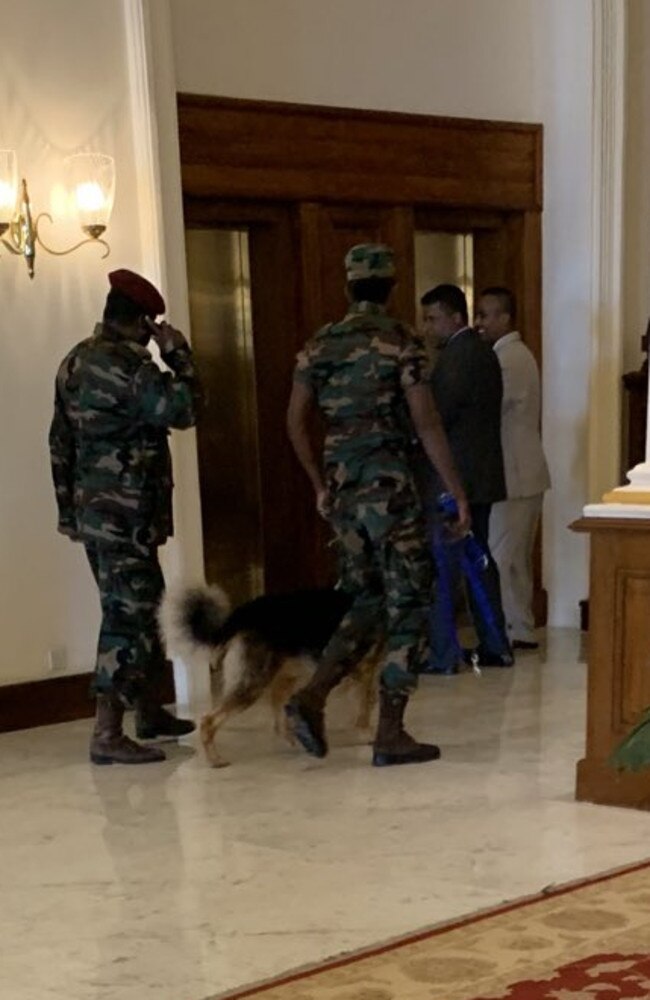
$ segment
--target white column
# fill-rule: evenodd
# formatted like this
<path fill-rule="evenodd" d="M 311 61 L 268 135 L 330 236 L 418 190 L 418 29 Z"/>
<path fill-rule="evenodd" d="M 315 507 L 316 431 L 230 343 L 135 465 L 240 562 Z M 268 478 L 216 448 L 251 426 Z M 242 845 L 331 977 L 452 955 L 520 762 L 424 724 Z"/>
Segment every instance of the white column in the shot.
<path fill-rule="evenodd" d="M 624 207 L 626 8 L 619 0 L 597 0 L 594 6 L 595 25 L 594 48 L 594 129 L 593 226 L 594 256 L 593 277 L 594 345 L 589 422 L 589 491 L 591 496 L 602 496 L 603 502 L 589 504 L 584 509 L 584 516 L 650 517 L 650 490 L 650 438 L 646 431 L 646 461 L 628 473 L 629 485 L 604 492 L 607 485 L 617 480 L 621 431 L 619 414 L 621 386 L 623 343 L 623 312 L 622 289 Z"/>
<path fill-rule="evenodd" d="M 625 76 L 625 5 L 616 0 L 597 0 L 594 4 L 593 75 L 592 270 L 592 349 L 588 438 L 588 494 L 591 499 L 600 498 L 618 479 L 620 464 L 620 383 L 623 365 L 623 315 L 622 292 L 623 264 L 623 220 Z"/>
<path fill-rule="evenodd" d="M 136 160 L 139 213 L 144 274 L 161 288 L 166 298 L 170 320 L 189 335 L 189 313 L 176 97 L 176 86 L 171 33 L 171 16 L 168 0 L 123 0 Z M 175 535 L 161 551 L 161 560 L 168 585 L 178 581 L 195 583 L 203 580 L 203 555 L 196 438 L 192 430 L 172 434 L 172 453 L 176 486 L 174 496 Z M 196 663 L 190 671 L 182 660 L 174 659 L 174 674 L 177 703 L 195 707 L 210 700 L 210 680 L 207 659 L 202 670 Z"/>

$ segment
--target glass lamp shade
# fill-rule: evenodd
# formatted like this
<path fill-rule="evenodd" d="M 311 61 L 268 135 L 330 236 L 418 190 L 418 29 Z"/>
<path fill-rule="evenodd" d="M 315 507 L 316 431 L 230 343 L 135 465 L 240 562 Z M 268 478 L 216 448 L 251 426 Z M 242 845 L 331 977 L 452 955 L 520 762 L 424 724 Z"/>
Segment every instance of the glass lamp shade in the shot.
<path fill-rule="evenodd" d="M 103 233 L 108 223 L 113 205 L 115 186 L 115 167 L 113 158 L 107 155 L 98 153 L 84 153 L 70 156 L 66 162 L 69 189 L 73 208 L 77 215 L 82 229 L 90 236 L 97 237 Z"/>
<path fill-rule="evenodd" d="M 15 150 L 0 149 L 0 225 L 5 229 L 12 220 L 16 209 L 18 184 L 17 177 L 17 164 Z"/>

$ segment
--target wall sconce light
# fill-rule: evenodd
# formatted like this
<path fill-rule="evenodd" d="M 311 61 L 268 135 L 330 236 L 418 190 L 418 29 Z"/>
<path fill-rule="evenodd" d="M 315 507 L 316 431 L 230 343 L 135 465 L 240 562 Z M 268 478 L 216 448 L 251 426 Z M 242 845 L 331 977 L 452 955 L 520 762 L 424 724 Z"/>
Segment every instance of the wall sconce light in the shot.
<path fill-rule="evenodd" d="M 39 231 L 40 221 L 45 218 L 52 222 L 51 215 L 42 212 L 33 219 L 26 179 L 22 179 L 19 193 L 16 155 L 13 150 L 0 150 L 0 234 L 2 245 L 13 254 L 23 256 L 27 265 L 29 276 L 33 279 L 37 244 L 50 255 L 61 256 L 69 254 L 87 243 L 101 244 L 105 249 L 103 259 L 110 253 L 108 242 L 101 238 L 106 229 L 113 206 L 115 183 L 115 170 L 113 157 L 98 153 L 77 154 L 67 158 L 66 163 L 68 187 L 72 206 L 87 237 L 66 250 L 56 250 L 45 244 Z"/>

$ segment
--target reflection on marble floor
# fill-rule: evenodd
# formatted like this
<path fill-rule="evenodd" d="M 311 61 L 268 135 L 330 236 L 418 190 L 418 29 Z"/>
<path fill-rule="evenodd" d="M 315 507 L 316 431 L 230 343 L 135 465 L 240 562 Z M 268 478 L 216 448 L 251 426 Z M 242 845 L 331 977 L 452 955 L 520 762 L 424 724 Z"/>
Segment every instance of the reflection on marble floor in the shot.
<path fill-rule="evenodd" d="M 339 699 L 330 757 L 324 762 L 310 761 L 275 738 L 267 706 L 258 706 L 226 729 L 220 742 L 234 763 L 224 771 L 209 770 L 191 742 L 171 749 L 168 763 L 140 768 L 91 768 L 86 759 L 88 722 L 0 736 L 0 997 L 23 1000 L 193 1000 L 318 959 L 407 932 L 561 882 L 648 857 L 649 814 L 576 804 L 572 799 L 575 762 L 583 747 L 585 673 L 576 632 L 551 632 L 546 652 L 521 656 L 515 670 L 485 671 L 483 677 L 425 678 L 408 716 L 412 731 L 441 742 L 445 759 L 427 766 L 379 770 L 368 767 L 369 748 L 352 744 L 353 734 L 343 723 L 352 707 Z"/>

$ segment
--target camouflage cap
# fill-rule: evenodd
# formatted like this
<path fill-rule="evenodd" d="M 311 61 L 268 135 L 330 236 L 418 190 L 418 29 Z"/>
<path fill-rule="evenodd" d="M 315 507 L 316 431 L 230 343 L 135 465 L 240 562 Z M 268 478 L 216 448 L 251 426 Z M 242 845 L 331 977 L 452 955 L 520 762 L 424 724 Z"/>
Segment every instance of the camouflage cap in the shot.
<path fill-rule="evenodd" d="M 393 278 L 395 274 L 394 252 L 389 246 L 381 244 L 358 244 L 349 249 L 345 257 L 346 276 L 348 281 L 352 281 L 370 278 Z"/>

